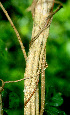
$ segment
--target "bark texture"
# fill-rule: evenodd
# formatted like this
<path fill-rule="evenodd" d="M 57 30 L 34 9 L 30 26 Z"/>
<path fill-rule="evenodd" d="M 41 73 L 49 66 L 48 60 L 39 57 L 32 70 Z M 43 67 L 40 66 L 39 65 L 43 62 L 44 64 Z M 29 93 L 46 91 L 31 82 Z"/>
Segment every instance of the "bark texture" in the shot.
<path fill-rule="evenodd" d="M 42 67 L 43 62 L 45 63 L 46 58 L 44 53 L 45 53 L 46 44 L 49 33 L 49 27 L 43 31 L 32 44 L 29 50 L 28 56 L 26 64 L 25 74 L 24 76 L 25 78 L 29 77 L 32 79 L 26 79 L 24 82 L 24 103 L 28 100 L 31 95 L 31 94 L 34 90 L 36 86 L 36 83 L 39 77 L 40 70 L 44 67 Z M 36 1 L 34 0 L 32 5 L 34 5 L 35 2 L 35 6 L 33 7 L 32 7 L 33 23 L 32 38 L 32 39 L 43 29 L 41 28 L 45 28 L 45 24 L 49 23 L 48 22 L 47 18 L 50 14 L 53 4 L 52 0 L 51 1 L 50 3 L 49 0 L 45 1 L 47 0 L 36 0 Z M 35 92 L 24 108 L 24 115 L 39 115 L 39 91 L 38 86 Z M 43 96 L 43 94 L 41 94 L 41 100 L 42 98 L 41 105 L 41 110 L 40 115 L 42 115 L 44 110 L 44 105 L 45 101 L 42 96 Z M 42 72 L 41 86 L 44 87 L 45 83 L 45 78 L 43 78 L 43 77 L 45 73 Z M 45 99 L 45 87 L 44 89 L 44 97 Z M 49 24 L 50 24 L 52 19 L 50 19 Z M 43 89 L 42 87 L 41 93 L 42 93 Z"/>

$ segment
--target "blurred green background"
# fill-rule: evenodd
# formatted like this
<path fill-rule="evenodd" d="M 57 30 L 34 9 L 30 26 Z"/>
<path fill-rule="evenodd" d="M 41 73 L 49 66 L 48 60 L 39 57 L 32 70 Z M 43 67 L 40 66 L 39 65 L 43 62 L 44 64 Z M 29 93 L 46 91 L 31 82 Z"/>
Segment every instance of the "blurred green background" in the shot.
<path fill-rule="evenodd" d="M 70 115 L 70 109 L 69 111 L 70 103 L 70 80 L 69 76 L 70 76 L 69 68 L 70 64 L 69 65 L 70 57 L 70 11 L 70 0 L 61 0 L 62 4 L 63 2 L 63 7 L 53 18 L 53 20 L 50 28 L 50 32 L 47 43 L 46 50 L 46 59 L 49 67 L 46 70 L 46 86 L 45 84 L 46 89 L 46 93 L 45 110 L 44 115 Z M 0 9 L 0 79 L 3 79 L 4 81 L 15 80 L 20 79 L 24 77 L 25 67 L 26 67 L 25 62 L 25 60 L 18 41 L 14 31 L 11 26 L 1 8 Z M 31 5 L 32 1 L 33 0 L 0 0 L 3 4 L 3 5 L 8 12 L 16 27 L 19 32 L 21 37 L 27 53 L 28 53 L 29 49 L 29 43 L 31 39 L 32 28 L 33 22 L 31 12 L 26 12 L 26 9 Z M 21 82 L 15 83 L 6 84 L 3 93 L 2 91 L 3 105 L 4 115 L 23 115 L 24 109 L 23 105 L 24 101 L 24 83 L 22 80 Z"/>

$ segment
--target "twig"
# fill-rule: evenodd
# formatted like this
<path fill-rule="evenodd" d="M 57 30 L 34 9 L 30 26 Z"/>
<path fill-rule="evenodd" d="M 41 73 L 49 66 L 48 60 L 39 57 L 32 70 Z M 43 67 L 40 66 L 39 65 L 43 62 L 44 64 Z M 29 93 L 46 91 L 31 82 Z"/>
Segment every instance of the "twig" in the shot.
<path fill-rule="evenodd" d="M 32 77 L 27 77 L 29 78 L 25 78 L 14 81 L 6 81 L 3 83 L 11 83 L 18 82 L 24 80 L 34 78 Z"/>
<path fill-rule="evenodd" d="M 20 36 L 18 32 L 11 19 L 7 12 L 3 6 L 1 2 L 0 1 L 0 6 L 2 9 L 4 13 L 9 21 L 15 32 L 19 42 L 23 53 L 24 55 L 25 60 L 27 60 L 27 56 L 25 51 L 25 47 L 24 47 Z"/>

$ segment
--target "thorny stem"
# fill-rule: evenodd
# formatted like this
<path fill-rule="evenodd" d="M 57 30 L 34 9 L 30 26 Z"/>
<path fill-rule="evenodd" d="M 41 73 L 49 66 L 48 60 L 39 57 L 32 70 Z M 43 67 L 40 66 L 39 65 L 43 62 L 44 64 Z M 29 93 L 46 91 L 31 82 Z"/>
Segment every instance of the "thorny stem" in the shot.
<path fill-rule="evenodd" d="M 3 6 L 1 2 L 0 1 L 0 6 L 2 9 L 4 13 L 9 21 L 15 32 L 19 42 L 23 53 L 24 55 L 25 60 L 27 60 L 27 56 L 25 51 L 25 47 L 24 47 L 20 36 L 18 32 L 11 19 L 7 12 Z"/>

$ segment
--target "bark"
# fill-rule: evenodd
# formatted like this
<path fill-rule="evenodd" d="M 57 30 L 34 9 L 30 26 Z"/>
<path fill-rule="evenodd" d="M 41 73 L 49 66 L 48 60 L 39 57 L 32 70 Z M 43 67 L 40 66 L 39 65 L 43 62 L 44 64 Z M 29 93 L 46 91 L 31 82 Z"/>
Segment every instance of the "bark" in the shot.
<path fill-rule="evenodd" d="M 36 83 L 38 79 L 39 75 L 38 73 L 40 72 L 42 66 L 41 66 L 43 61 L 43 57 L 45 52 L 46 44 L 49 33 L 49 26 L 48 28 L 44 30 L 32 44 L 29 50 L 28 56 L 26 64 L 25 74 L 24 76 L 25 78 L 29 77 L 32 79 L 26 79 L 24 82 L 24 103 L 28 100 L 31 95 L 31 94 L 34 90 L 36 86 Z M 46 0 L 36 0 L 36 3 L 35 0 L 34 0 L 32 6 L 35 2 L 35 5 L 32 10 L 33 20 L 33 26 L 32 35 L 32 39 L 40 32 L 43 27 L 45 27 L 45 23 L 46 24 L 49 22 L 45 19 L 50 15 L 51 8 L 52 10 L 53 2 L 52 2 L 54 0 L 51 0 L 51 2 L 48 1 L 48 3 Z M 37 89 L 33 95 L 24 108 L 24 115 L 39 115 L 39 90 L 37 86 Z M 51 18 L 50 21 L 52 20 Z M 45 88 L 44 91 L 45 93 Z M 42 94 L 41 96 L 43 96 Z M 43 109 L 42 111 L 44 111 Z M 50 22 L 49 23 L 50 25 Z"/>
<path fill-rule="evenodd" d="M 33 25 L 32 36 L 31 45 L 29 50 L 28 57 L 26 55 L 25 49 L 23 45 L 19 34 L 17 30 L 12 21 L 7 12 L 3 6 L 1 2 L 0 1 L 0 6 L 5 14 L 10 23 L 14 30 L 16 34 L 22 49 L 26 62 L 26 67 L 25 72 L 24 79 L 21 79 L 24 80 L 25 78 L 24 85 L 24 115 L 39 115 L 39 90 L 38 85 L 40 72 L 41 74 L 41 108 L 40 115 L 43 115 L 45 102 L 45 72 L 46 56 L 46 44 L 49 33 L 49 27 L 52 20 L 52 16 L 58 11 L 59 11 L 61 7 L 62 9 L 62 4 L 59 2 L 55 2 L 60 5 L 59 6 L 52 14 L 54 4 L 54 0 L 33 0 L 33 2 L 31 8 L 32 13 L 33 17 Z M 1 101 L 0 105 L 1 107 L 0 112 L 2 115 L 2 106 L 1 91 L 2 91 L 5 84 L 5 83 L 16 82 L 14 81 L 10 81 L 4 82 L 4 81 L 0 79 L 2 82 L 2 87 L 0 87 L 0 103 Z M 18 80 L 17 79 L 17 83 L 19 81 L 21 81 L 22 80 Z"/>

